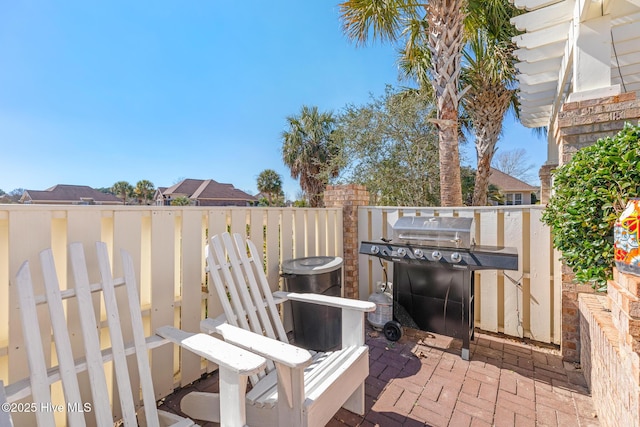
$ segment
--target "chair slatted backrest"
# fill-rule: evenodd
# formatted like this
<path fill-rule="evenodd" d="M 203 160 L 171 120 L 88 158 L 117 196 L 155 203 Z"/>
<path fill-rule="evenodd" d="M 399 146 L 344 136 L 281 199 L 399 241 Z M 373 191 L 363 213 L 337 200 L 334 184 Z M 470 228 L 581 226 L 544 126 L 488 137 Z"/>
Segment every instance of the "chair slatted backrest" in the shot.
<path fill-rule="evenodd" d="M 45 298 L 35 296 L 28 262 L 24 263 L 19 270 L 17 280 L 20 308 L 29 362 L 33 401 L 38 405 L 51 403 L 50 380 L 47 373 L 36 306 L 39 301 L 47 301 L 66 404 L 83 404 L 78 385 L 77 373 L 87 368 L 93 402 L 91 411 L 98 426 L 113 427 L 113 419 L 104 365 L 105 360 L 113 359 L 124 424 L 128 427 L 137 426 L 135 401 L 130 381 L 126 355 L 129 349 L 125 349 L 121 328 L 119 312 L 115 294 L 115 285 L 125 284 L 134 335 L 134 344 L 144 401 L 146 418 L 149 426 L 158 426 L 159 422 L 153 389 L 136 282 L 131 257 L 122 250 L 124 278 L 113 279 L 106 244 L 99 241 L 96 245 L 101 279 L 99 284 L 90 284 L 84 251 L 81 243 L 70 243 L 69 252 L 76 289 L 64 291 L 65 298 L 75 296 L 79 312 L 86 363 L 74 362 L 63 305 L 63 296 L 58 282 L 52 250 L 48 249 L 41 252 L 40 259 L 45 285 Z M 92 291 L 102 291 L 112 349 L 101 351 L 98 325 L 91 295 Z M 55 426 L 52 411 L 37 411 L 36 416 L 39 427 Z M 82 411 L 67 411 L 67 424 L 73 427 L 86 425 Z"/>
<path fill-rule="evenodd" d="M 232 240 L 230 233 L 225 233 L 213 236 L 207 249 L 207 261 L 209 273 L 222 305 L 226 319 L 232 325 L 288 343 L 287 336 L 269 286 L 262 264 L 258 250 L 252 242 L 244 239 L 240 234 L 235 233 Z M 275 368 L 272 361 L 267 362 L 267 373 Z M 255 376 L 250 378 L 255 385 L 256 380 Z"/>
<path fill-rule="evenodd" d="M 3 407 L 0 411 L 0 427 L 13 427 L 12 419 L 11 418 L 10 411 L 5 410 L 4 405 L 7 403 L 7 400 L 4 387 L 4 384 L 2 380 L 0 380 L 0 403 Z"/>

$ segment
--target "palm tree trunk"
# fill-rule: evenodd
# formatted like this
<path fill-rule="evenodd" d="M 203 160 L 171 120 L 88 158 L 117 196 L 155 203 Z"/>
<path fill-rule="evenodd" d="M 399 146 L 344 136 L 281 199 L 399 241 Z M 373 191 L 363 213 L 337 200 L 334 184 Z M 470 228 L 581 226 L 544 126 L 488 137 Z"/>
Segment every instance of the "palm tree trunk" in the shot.
<path fill-rule="evenodd" d="M 495 150 L 495 141 L 492 143 L 489 138 L 476 138 L 477 162 L 477 169 L 475 179 L 473 196 L 472 201 L 472 206 L 483 206 L 487 205 L 487 198 L 489 182 L 491 161 Z"/>
<path fill-rule="evenodd" d="M 431 54 L 431 66 L 432 84 L 437 100 L 437 118 L 436 123 L 439 129 L 440 167 L 440 197 L 442 206 L 462 206 L 458 132 L 458 107 L 460 98 L 459 85 L 462 51 L 464 46 L 463 39 L 464 20 L 467 0 L 430 0 L 427 5 L 427 15 L 429 26 L 428 46 Z"/>
<path fill-rule="evenodd" d="M 502 121 L 511 101 L 512 92 L 503 85 L 488 84 L 484 87 L 475 88 L 470 90 L 467 99 L 470 113 L 476 138 L 477 167 L 472 204 L 474 206 L 483 206 L 487 204 L 487 200 L 490 172 L 490 167 L 495 151 L 495 147 L 502 129 Z"/>
<path fill-rule="evenodd" d="M 441 206 L 449 207 L 463 205 L 461 187 L 460 163 L 459 152 L 457 111 L 456 110 L 454 120 L 442 120 L 438 121 L 439 127 L 439 153 L 440 175 L 440 192 Z"/>

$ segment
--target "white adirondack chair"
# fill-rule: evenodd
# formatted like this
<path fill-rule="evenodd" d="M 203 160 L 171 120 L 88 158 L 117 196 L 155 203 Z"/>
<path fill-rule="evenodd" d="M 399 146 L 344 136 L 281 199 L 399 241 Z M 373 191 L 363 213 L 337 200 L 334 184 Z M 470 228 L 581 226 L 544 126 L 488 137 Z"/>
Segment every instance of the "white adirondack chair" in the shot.
<path fill-rule="evenodd" d="M 247 377 L 263 368 L 266 363 L 264 358 L 202 333 L 192 334 L 167 326 L 157 331 L 166 338 L 156 335 L 145 338 L 133 263 L 128 253 L 122 251 L 124 278 L 113 278 L 106 245 L 99 241 L 96 246 L 102 283 L 90 284 L 83 246 L 78 243 L 70 244 L 69 251 L 75 284 L 74 289 L 60 290 L 51 249 L 39 253 L 44 281 L 45 295 L 35 295 L 28 261 L 22 265 L 17 275 L 19 301 L 31 378 L 7 386 L 9 400 L 17 401 L 31 394 L 37 408 L 52 402 L 50 384 L 61 379 L 66 405 L 83 404 L 77 373 L 87 370 L 91 389 L 90 417 L 95 417 L 95 425 L 109 427 L 114 425 L 104 365 L 108 360 L 113 362 L 124 426 L 193 426 L 193 421 L 157 409 L 148 357 L 148 350 L 170 342 L 175 342 L 220 366 L 222 401 L 222 426 L 246 425 L 243 398 Z M 76 297 L 84 344 L 84 357 L 74 361 L 63 300 Z M 40 334 L 49 330 L 40 331 L 36 306 L 43 303 L 48 307 L 59 366 L 47 369 L 43 349 Z M 110 336 L 111 348 L 101 350 L 99 332 L 92 297 L 92 292 L 102 292 Z M 143 397 L 143 410 L 137 407 L 140 390 L 132 390 L 126 356 L 134 353 Z M 130 316 L 134 342 L 125 346 L 120 322 L 125 320 L 124 309 Z M 53 411 L 35 411 L 38 427 L 55 426 Z M 85 426 L 85 414 L 80 411 L 67 411 L 67 426 Z M 123 285 L 126 289 L 126 304 L 119 311 L 115 288 Z"/>
<path fill-rule="evenodd" d="M 0 405 L 2 406 L 0 409 L 0 427 L 13 427 L 12 419 L 11 418 L 11 414 L 8 407 L 4 406 L 7 402 L 3 381 L 0 380 Z"/>
<path fill-rule="evenodd" d="M 228 232 L 218 236 L 213 236 L 207 250 L 207 262 L 211 280 L 209 286 L 215 286 L 225 314 L 217 319 L 205 319 L 200 323 L 203 331 L 222 335 L 226 341 L 261 355 L 268 359 L 266 370 L 250 378 L 253 386 L 246 396 L 248 425 L 254 426 L 324 426 L 342 406 L 357 414 L 364 414 L 365 408 L 364 382 L 369 372 L 368 348 L 364 343 L 364 313 L 375 310 L 374 303 L 312 294 L 300 294 L 281 292 L 271 293 L 258 251 L 251 241 L 246 241 L 238 234 L 234 234 L 235 244 Z M 290 345 L 276 305 L 287 300 L 327 305 L 342 308 L 342 349 L 331 353 L 315 353 Z M 211 393 L 193 392 L 182 398 L 181 411 L 199 419 L 217 421 L 218 415 L 215 410 L 217 397 Z"/>

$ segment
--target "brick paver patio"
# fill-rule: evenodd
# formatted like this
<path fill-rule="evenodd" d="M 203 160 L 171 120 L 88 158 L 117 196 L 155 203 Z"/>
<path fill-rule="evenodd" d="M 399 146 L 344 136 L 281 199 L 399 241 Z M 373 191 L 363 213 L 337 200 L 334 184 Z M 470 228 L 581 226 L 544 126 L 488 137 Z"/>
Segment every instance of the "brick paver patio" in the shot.
<path fill-rule="evenodd" d="M 370 347 L 370 374 L 366 382 L 367 412 L 363 417 L 341 409 L 328 425 L 332 427 L 357 426 L 448 426 L 452 427 L 479 426 L 600 426 L 585 380 L 579 367 L 566 363 L 555 349 L 541 347 L 511 339 L 478 333 L 472 343 L 470 361 L 460 359 L 460 340 L 405 328 L 405 334 L 399 342 L 388 342 L 381 333 L 371 330 L 367 331 L 367 342 Z M 165 400 L 162 408 L 178 412 L 180 398 L 193 389 L 215 391 L 217 387 L 217 377 L 213 375 L 175 393 Z M 214 423 L 202 423 L 208 427 Z"/>

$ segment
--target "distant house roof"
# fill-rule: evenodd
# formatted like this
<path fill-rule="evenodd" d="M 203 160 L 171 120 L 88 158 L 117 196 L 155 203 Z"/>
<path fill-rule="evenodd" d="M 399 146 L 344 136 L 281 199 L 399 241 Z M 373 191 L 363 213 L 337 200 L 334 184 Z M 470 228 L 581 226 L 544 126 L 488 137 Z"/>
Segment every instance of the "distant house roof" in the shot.
<path fill-rule="evenodd" d="M 200 205 L 243 205 L 257 201 L 255 197 L 240 190 L 235 188 L 232 184 L 220 183 L 214 180 L 185 179 L 161 192 L 164 199 L 173 199 L 179 197 L 186 197 L 193 200 Z"/>
<path fill-rule="evenodd" d="M 122 204 L 122 200 L 111 194 L 106 194 L 88 186 L 70 185 L 65 185 L 59 184 L 42 191 L 36 190 L 25 190 L 20 200 L 21 203 L 30 204 Z"/>
<path fill-rule="evenodd" d="M 503 192 L 536 192 L 538 188 L 530 185 L 512 176 L 493 168 L 490 169 L 491 173 L 489 179 L 489 183 L 494 185 L 499 188 Z"/>

